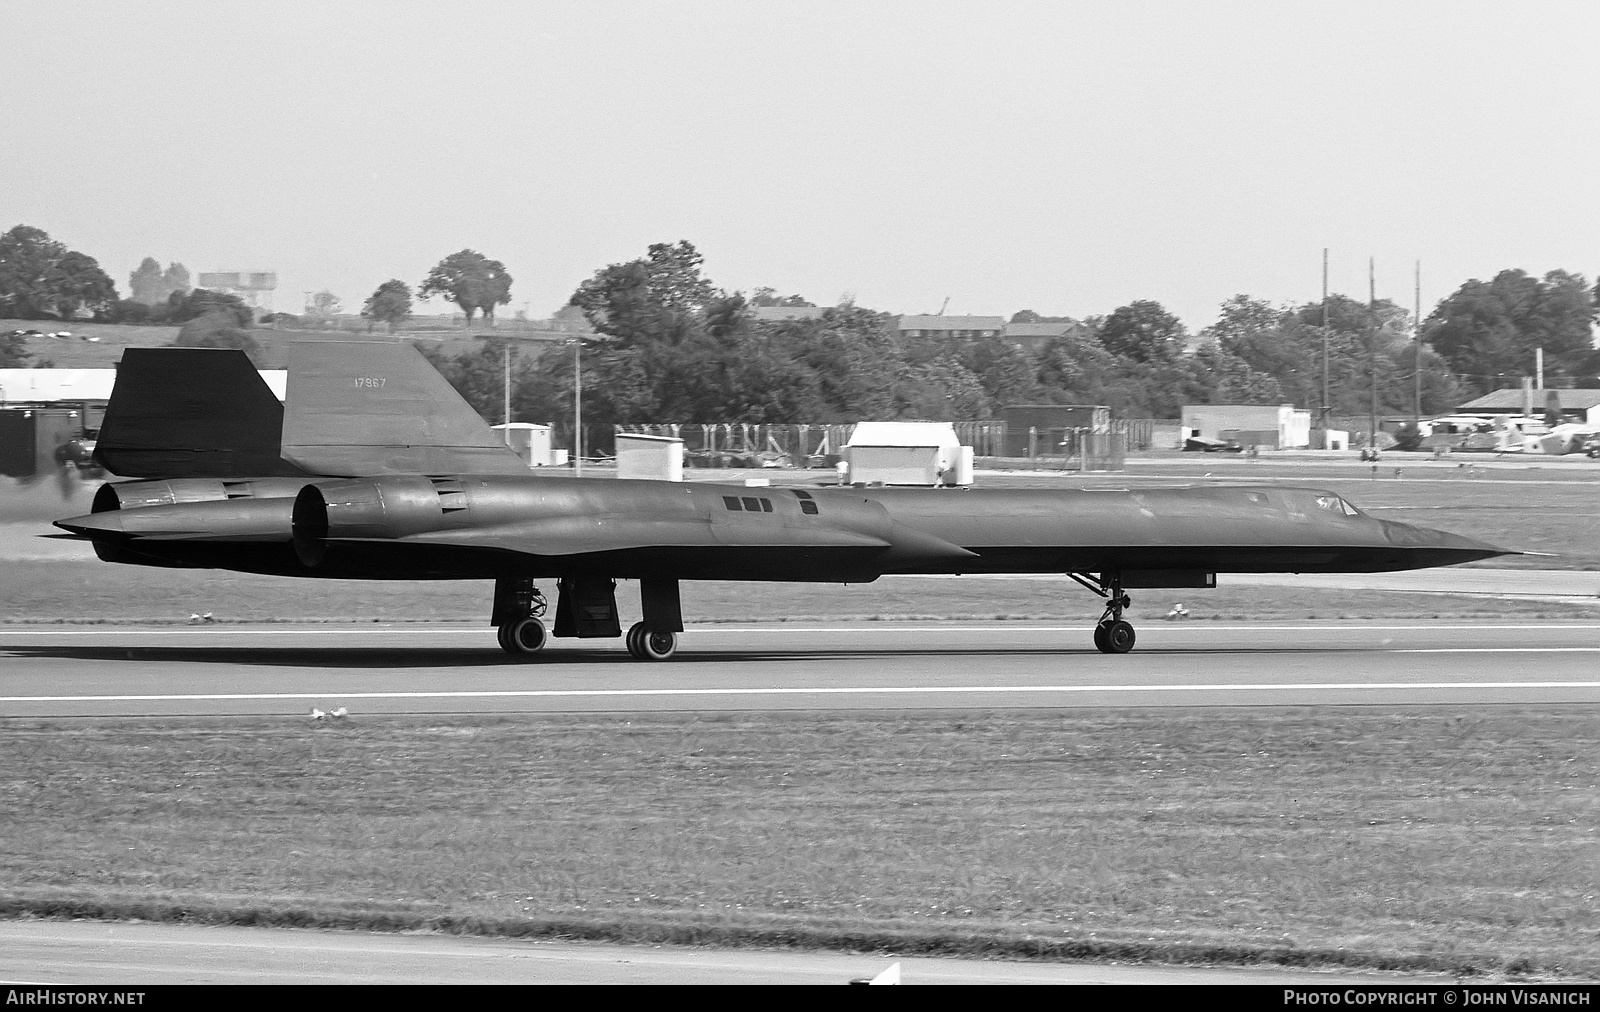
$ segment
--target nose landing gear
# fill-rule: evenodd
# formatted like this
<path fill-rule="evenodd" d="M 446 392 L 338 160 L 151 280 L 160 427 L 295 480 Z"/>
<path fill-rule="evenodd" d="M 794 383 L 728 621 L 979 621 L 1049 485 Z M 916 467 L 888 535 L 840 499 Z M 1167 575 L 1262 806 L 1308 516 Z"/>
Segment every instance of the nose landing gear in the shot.
<path fill-rule="evenodd" d="M 1136 641 L 1136 634 L 1133 626 L 1123 619 L 1123 611 L 1131 606 L 1131 599 L 1123 591 L 1120 572 L 1101 573 L 1097 578 L 1094 574 L 1069 573 L 1069 577 L 1106 600 L 1105 611 L 1094 629 L 1093 640 L 1097 649 L 1103 653 L 1114 654 L 1123 654 L 1132 650 Z"/>

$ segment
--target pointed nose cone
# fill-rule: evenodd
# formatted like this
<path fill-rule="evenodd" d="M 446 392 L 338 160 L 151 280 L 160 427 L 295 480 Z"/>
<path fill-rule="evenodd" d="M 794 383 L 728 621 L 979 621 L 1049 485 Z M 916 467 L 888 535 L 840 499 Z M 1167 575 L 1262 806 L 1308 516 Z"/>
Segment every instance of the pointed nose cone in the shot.
<path fill-rule="evenodd" d="M 1508 555 L 1517 555 L 1523 553 L 1448 532 L 1394 521 L 1380 521 L 1390 544 L 1402 551 L 1411 568 L 1419 568 L 1457 564 Z"/>
<path fill-rule="evenodd" d="M 120 511 L 108 511 L 55 521 L 53 525 L 77 535 L 90 536 L 125 533 Z"/>

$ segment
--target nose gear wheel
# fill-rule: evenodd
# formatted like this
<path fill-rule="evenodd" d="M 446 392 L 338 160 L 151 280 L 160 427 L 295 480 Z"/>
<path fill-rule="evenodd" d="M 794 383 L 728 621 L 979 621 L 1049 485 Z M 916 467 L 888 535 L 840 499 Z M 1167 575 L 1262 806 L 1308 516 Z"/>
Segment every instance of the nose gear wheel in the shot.
<path fill-rule="evenodd" d="M 1122 590 L 1120 572 L 1104 572 L 1097 577 L 1093 574 L 1068 573 L 1069 577 L 1106 600 L 1105 609 L 1093 632 L 1093 643 L 1100 652 L 1110 654 L 1123 654 L 1132 650 L 1136 641 L 1136 634 L 1133 626 L 1123 619 L 1123 612 L 1131 606 L 1131 600 Z"/>

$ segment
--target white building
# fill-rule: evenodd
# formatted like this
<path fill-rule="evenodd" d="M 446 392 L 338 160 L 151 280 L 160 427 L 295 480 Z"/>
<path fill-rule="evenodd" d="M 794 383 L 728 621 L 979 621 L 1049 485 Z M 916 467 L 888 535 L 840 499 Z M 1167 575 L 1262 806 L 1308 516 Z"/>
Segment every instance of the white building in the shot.
<path fill-rule="evenodd" d="M 843 454 L 849 482 L 881 482 L 887 485 L 971 485 L 973 480 L 973 452 L 971 447 L 961 445 L 951 423 L 919 422 L 862 422 L 857 424 L 846 445 Z"/>
<path fill-rule="evenodd" d="M 1291 403 L 1276 406 L 1256 405 L 1183 405 L 1182 416 L 1186 438 L 1233 439 L 1244 445 L 1278 449 L 1305 448 L 1310 445 L 1311 414 L 1309 410 L 1296 410 Z"/>
<path fill-rule="evenodd" d="M 684 446 L 681 438 L 631 433 L 617 433 L 615 439 L 617 478 L 682 481 Z"/>

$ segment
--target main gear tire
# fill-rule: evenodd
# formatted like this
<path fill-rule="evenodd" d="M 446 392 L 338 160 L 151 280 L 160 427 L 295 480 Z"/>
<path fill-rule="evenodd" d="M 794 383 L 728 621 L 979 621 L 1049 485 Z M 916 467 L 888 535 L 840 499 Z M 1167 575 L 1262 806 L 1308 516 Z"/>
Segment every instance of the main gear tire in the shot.
<path fill-rule="evenodd" d="M 675 654 L 677 647 L 677 634 L 673 632 L 652 631 L 641 621 L 630 627 L 625 637 L 625 641 L 629 654 L 639 660 L 661 661 L 669 659 Z"/>
<path fill-rule="evenodd" d="M 544 649 L 549 639 L 547 629 L 540 619 L 529 616 L 504 623 L 499 627 L 497 637 L 502 649 L 515 656 L 527 657 L 538 653 Z"/>

